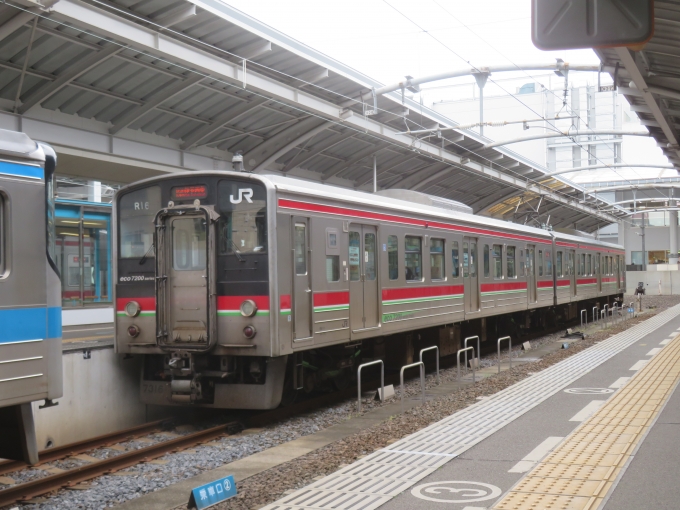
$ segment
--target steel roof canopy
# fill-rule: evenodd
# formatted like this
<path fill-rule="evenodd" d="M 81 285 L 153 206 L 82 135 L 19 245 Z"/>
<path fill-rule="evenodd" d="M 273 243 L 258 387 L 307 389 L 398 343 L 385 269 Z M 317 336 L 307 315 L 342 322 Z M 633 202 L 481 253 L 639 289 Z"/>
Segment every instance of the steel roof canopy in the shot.
<path fill-rule="evenodd" d="M 491 141 L 471 131 L 456 128 L 443 136 L 418 139 L 398 133 L 407 125 L 413 129 L 456 125 L 453 121 L 394 92 L 377 98 L 379 113 L 366 118 L 365 109 L 371 106 L 357 99 L 379 83 L 216 0 L 57 0 L 48 11 L 30 11 L 20 5 L 0 4 L 0 110 L 15 112 L 22 117 L 81 124 L 94 133 L 107 133 L 112 143 L 142 143 L 175 149 L 186 162 L 193 153 L 229 161 L 234 151 L 243 151 L 245 168 L 259 172 L 270 171 L 362 189 L 371 183 L 373 156 L 377 157 L 379 188 L 407 188 L 459 201 L 473 207 L 475 212 L 507 218 L 543 203 L 552 225 L 590 231 L 616 220 L 617 211 L 601 212 L 609 203 L 595 196 L 589 203 L 579 203 L 586 190 L 562 178 L 546 176 L 546 169 L 504 147 L 484 148 Z M 77 147 L 81 140 L 62 141 Z"/>

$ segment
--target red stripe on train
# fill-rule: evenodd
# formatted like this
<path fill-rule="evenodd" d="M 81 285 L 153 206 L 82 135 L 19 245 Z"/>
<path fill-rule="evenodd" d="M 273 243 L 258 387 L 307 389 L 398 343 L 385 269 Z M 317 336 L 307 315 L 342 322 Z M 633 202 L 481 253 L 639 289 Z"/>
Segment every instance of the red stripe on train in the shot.
<path fill-rule="evenodd" d="M 325 292 L 315 293 L 313 297 L 313 306 L 319 306 L 344 305 L 349 304 L 349 292 L 345 291 L 336 291 L 332 292 Z"/>
<path fill-rule="evenodd" d="M 422 227 L 427 228 L 427 227 L 458 231 L 465 233 L 494 236 L 498 237 L 544 244 L 551 244 L 550 240 L 543 239 L 520 235 L 499 232 L 478 228 L 428 221 L 393 215 L 363 211 L 341 207 L 301 202 L 287 199 L 279 199 L 278 203 L 279 207 L 291 209 L 330 214 L 346 217 L 355 217 L 367 219 L 379 220 Z"/>
<path fill-rule="evenodd" d="M 588 278 L 586 279 L 581 279 L 577 280 L 577 284 L 590 284 L 597 283 L 597 278 Z"/>
<path fill-rule="evenodd" d="M 551 281 L 537 281 L 537 288 L 552 288 L 553 286 L 553 282 Z"/>
<path fill-rule="evenodd" d="M 456 294 L 463 294 L 464 290 L 464 285 L 456 285 L 452 286 L 415 287 L 392 289 L 382 289 L 382 299 L 386 301 L 404 299 L 410 299 L 428 297 L 437 297 Z"/>
<path fill-rule="evenodd" d="M 283 309 L 291 309 L 291 295 L 281 295 L 280 298 L 280 308 Z"/>
<path fill-rule="evenodd" d="M 125 306 L 128 302 L 132 301 L 136 301 L 140 306 L 141 311 L 156 311 L 156 301 L 155 297 L 134 297 L 130 298 L 116 298 L 116 311 L 125 311 Z"/>
<path fill-rule="evenodd" d="M 260 296 L 244 295 L 242 296 L 217 296 L 217 306 L 218 310 L 239 310 L 241 303 L 246 300 L 252 300 L 257 306 L 258 310 L 267 311 L 270 309 L 270 305 L 269 296 Z"/>
<path fill-rule="evenodd" d="M 566 287 L 570 286 L 571 281 L 567 279 L 565 280 L 557 280 L 557 286 L 560 287 Z"/>
<path fill-rule="evenodd" d="M 527 282 L 510 282 L 506 283 L 481 284 L 481 292 L 494 292 L 514 290 L 523 290 L 527 289 Z"/>

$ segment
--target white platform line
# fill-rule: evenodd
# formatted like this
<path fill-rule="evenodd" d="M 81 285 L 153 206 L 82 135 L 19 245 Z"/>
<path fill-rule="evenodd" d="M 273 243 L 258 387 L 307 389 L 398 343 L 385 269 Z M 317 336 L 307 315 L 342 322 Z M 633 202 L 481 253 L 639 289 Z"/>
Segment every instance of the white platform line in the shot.
<path fill-rule="evenodd" d="M 637 362 L 628 370 L 637 371 L 638 371 L 645 367 L 648 362 L 649 364 L 649 360 L 641 360 Z"/>
<path fill-rule="evenodd" d="M 672 339 L 667 339 L 660 342 L 660 345 L 666 345 L 672 341 Z"/>
<path fill-rule="evenodd" d="M 559 437 L 551 436 L 546 439 L 507 472 L 512 473 L 525 473 L 529 471 L 537 464 L 565 438 Z"/>
<path fill-rule="evenodd" d="M 653 356 L 659 353 L 662 349 L 660 348 L 653 348 L 645 355 L 648 356 Z"/>
<path fill-rule="evenodd" d="M 605 404 L 607 400 L 593 400 L 580 411 L 569 420 L 570 421 L 581 422 L 587 419 Z"/>
<path fill-rule="evenodd" d="M 620 377 L 620 378 L 616 380 L 613 384 L 609 386 L 609 388 L 618 389 L 622 388 L 630 379 L 630 377 Z"/>

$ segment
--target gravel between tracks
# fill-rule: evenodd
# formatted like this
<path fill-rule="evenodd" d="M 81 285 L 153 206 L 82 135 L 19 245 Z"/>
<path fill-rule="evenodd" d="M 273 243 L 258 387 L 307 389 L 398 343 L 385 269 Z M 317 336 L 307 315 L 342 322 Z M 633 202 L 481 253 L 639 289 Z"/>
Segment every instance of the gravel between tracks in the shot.
<path fill-rule="evenodd" d="M 243 434 L 225 437 L 205 445 L 162 457 L 159 463 L 139 464 L 115 475 L 104 476 L 89 482 L 90 488 L 83 490 L 62 490 L 43 502 L 17 506 L 22 509 L 58 510 L 75 508 L 88 509 L 106 508 L 166 487 L 179 481 L 269 448 L 313 433 L 350 418 L 355 412 L 356 400 L 349 400 L 258 429 L 252 429 Z M 218 508 L 227 509 L 248 509 L 257 508 L 278 499 L 285 491 L 307 485 L 317 476 L 333 473 L 337 468 L 445 417 L 475 402 L 477 397 L 495 393 L 527 376 L 529 372 L 536 372 L 628 327 L 630 323 L 600 332 L 574 344 L 570 349 L 553 353 L 541 361 L 524 365 L 485 380 L 472 387 L 426 403 L 415 410 L 278 467 L 249 478 L 238 484 L 239 495 Z M 680 296 L 646 296 L 643 302 L 644 306 L 656 307 L 655 313 L 680 302 Z M 44 471 L 31 470 L 7 475 L 19 482 L 47 475 Z M 562 332 L 532 340 L 532 346 L 536 347 L 562 337 Z M 456 379 L 456 367 L 439 372 L 443 382 Z M 419 394 L 419 383 L 415 380 L 406 384 L 406 395 Z M 364 413 L 384 404 L 365 398 L 363 403 Z M 88 454 L 100 458 L 121 453 L 111 450 L 101 449 Z M 482 367 L 496 364 L 495 355 L 481 359 Z M 426 388 L 436 386 L 434 374 L 426 376 Z M 125 445 L 131 448 L 146 446 L 135 441 Z M 518 345 L 513 350 L 514 358 L 522 353 Z M 203 424 L 207 427 L 214 426 L 216 422 Z M 626 302 L 633 301 L 632 297 L 626 295 Z M 187 507 L 185 502 L 176 509 Z"/>

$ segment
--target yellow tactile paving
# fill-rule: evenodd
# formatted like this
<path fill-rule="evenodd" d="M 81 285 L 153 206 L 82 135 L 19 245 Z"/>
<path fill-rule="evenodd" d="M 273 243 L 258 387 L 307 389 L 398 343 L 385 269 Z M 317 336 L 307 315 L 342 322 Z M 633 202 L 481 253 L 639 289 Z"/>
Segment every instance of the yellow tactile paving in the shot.
<path fill-rule="evenodd" d="M 664 406 L 680 378 L 680 336 L 677 336 L 653 358 L 595 413 L 583 423 L 494 506 L 493 510 L 595 510 L 601 505 L 620 473 Z"/>

